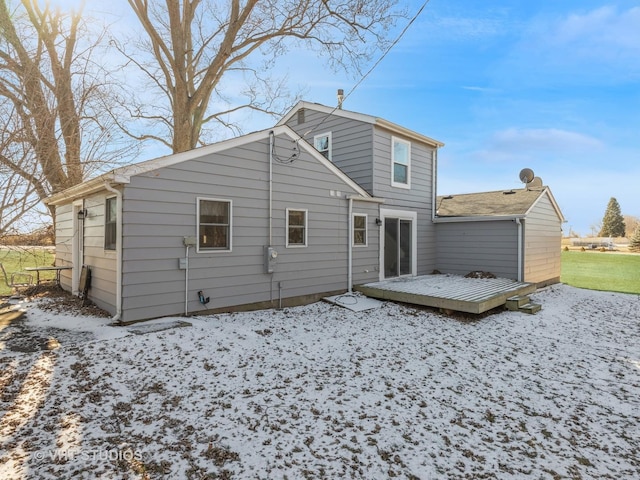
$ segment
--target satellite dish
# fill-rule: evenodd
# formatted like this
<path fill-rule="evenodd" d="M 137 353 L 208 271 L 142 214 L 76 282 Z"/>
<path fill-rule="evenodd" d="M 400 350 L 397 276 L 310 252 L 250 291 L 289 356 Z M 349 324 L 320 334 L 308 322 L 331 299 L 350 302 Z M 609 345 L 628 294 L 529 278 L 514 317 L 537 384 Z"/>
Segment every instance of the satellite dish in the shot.
<path fill-rule="evenodd" d="M 519 177 L 521 181 L 521 182 L 527 184 L 531 182 L 535 177 L 533 170 L 532 170 L 528 168 L 525 168 L 520 171 Z"/>
<path fill-rule="evenodd" d="M 543 182 L 541 178 L 539 177 L 535 177 L 527 184 L 527 188 L 531 189 L 534 188 L 539 188 L 543 187 Z"/>

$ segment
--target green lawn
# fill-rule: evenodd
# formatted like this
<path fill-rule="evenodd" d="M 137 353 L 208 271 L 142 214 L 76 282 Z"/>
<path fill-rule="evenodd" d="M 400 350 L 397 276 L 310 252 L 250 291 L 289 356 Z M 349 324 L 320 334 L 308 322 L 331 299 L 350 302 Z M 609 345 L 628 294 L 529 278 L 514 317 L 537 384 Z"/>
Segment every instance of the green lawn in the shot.
<path fill-rule="evenodd" d="M 589 289 L 640 294 L 640 255 L 626 254 L 617 254 L 605 252 L 562 251 L 562 258 L 561 281 L 566 284 L 577 287 Z"/>
<path fill-rule="evenodd" d="M 54 255 L 43 248 L 35 247 L 14 247 L 10 248 L 2 247 L 0 250 L 0 261 L 7 273 L 7 276 L 10 281 L 12 272 L 22 272 L 26 267 L 45 266 L 52 265 L 54 260 Z M 1 272 L 0 273 L 0 295 L 9 295 L 12 293 L 10 288 L 6 284 Z M 55 279 L 55 272 L 41 272 L 40 277 L 41 281 L 44 279 Z M 35 282 L 35 272 L 33 275 Z"/>

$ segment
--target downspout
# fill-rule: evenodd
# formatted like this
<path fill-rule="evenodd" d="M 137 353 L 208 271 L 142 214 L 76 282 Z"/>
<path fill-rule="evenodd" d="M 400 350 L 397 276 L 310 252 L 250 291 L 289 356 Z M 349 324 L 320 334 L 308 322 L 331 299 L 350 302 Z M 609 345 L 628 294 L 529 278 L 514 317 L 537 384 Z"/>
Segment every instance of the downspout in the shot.
<path fill-rule="evenodd" d="M 348 293 L 352 293 L 353 279 L 353 197 L 349 196 L 348 199 Z"/>
<path fill-rule="evenodd" d="M 437 146 L 433 152 L 432 171 L 432 212 L 431 214 L 432 222 L 434 221 L 437 214 L 436 208 L 437 198 L 437 181 L 436 177 L 437 173 L 437 155 L 438 151 Z"/>
<path fill-rule="evenodd" d="M 122 242 L 123 234 L 122 227 L 123 223 L 122 216 L 122 193 L 118 190 L 112 187 L 106 180 L 104 184 L 105 189 L 115 194 L 116 196 L 116 208 L 117 212 L 116 227 L 116 313 L 112 318 L 112 322 L 120 322 L 122 313 Z"/>
<path fill-rule="evenodd" d="M 522 245 L 522 236 L 523 238 L 522 232 L 523 226 L 521 222 L 520 218 L 514 218 L 517 225 L 518 233 L 517 256 L 517 280 L 521 282 L 523 279 L 522 271 L 523 261 L 522 254 L 523 250 Z"/>
<path fill-rule="evenodd" d="M 185 309 L 184 313 L 185 317 L 188 316 L 188 295 L 189 289 L 188 291 L 189 271 L 189 245 L 186 245 L 185 260 Z"/>

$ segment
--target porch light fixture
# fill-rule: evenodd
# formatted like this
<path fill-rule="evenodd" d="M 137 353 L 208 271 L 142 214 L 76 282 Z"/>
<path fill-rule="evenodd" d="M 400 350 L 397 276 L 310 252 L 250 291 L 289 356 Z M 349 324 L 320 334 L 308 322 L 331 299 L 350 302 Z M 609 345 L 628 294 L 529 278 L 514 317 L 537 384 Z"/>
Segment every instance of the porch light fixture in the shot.
<path fill-rule="evenodd" d="M 380 218 L 376 218 L 375 222 L 377 226 L 381 226 L 382 224 L 382 220 Z"/>
<path fill-rule="evenodd" d="M 83 220 L 86 218 L 88 218 L 88 213 L 87 209 L 81 209 L 80 211 L 79 209 L 77 216 L 79 220 Z"/>

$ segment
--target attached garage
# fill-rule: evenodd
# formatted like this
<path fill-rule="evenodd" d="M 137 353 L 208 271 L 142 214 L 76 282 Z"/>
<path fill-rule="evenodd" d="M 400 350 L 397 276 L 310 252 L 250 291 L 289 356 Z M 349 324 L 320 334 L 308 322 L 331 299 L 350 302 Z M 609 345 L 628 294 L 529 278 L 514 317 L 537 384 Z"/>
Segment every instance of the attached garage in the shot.
<path fill-rule="evenodd" d="M 497 276 L 536 284 L 540 287 L 560 281 L 562 224 L 565 220 L 549 188 L 543 187 L 442 196 L 437 198 L 436 231 L 437 270 L 443 273 L 464 275 L 472 271 L 490 272 Z"/>

